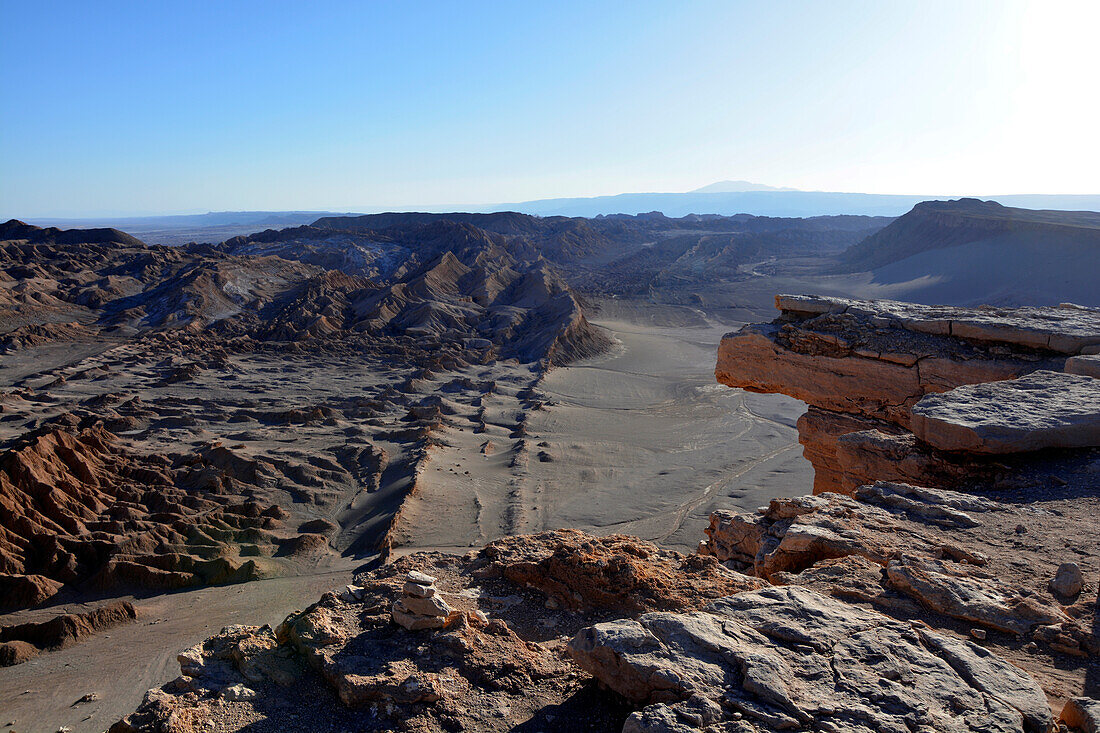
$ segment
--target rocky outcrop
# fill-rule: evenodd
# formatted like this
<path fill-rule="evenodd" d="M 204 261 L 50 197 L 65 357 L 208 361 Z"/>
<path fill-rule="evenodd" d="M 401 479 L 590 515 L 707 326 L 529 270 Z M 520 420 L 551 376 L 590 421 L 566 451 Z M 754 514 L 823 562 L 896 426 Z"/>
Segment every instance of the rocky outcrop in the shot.
<path fill-rule="evenodd" d="M 595 537 L 576 530 L 559 530 L 536 535 L 513 537 L 491 543 L 481 553 L 489 564 L 477 572 L 484 577 L 502 577 L 520 586 L 536 588 L 545 593 L 550 607 L 572 609 L 593 608 L 634 615 L 649 610 L 682 609 L 696 607 L 707 599 L 762 587 L 760 581 L 724 567 L 708 558 L 665 550 L 633 537 L 618 535 Z"/>
<path fill-rule="evenodd" d="M 504 539 L 465 557 L 422 552 L 357 575 L 354 584 L 289 617 L 274 630 L 266 627 L 232 627 L 179 655 L 181 676 L 160 690 L 151 691 L 139 709 L 116 726 L 114 731 L 152 731 L 169 718 L 223 721 L 230 715 L 237 729 L 259 719 L 273 729 L 293 729 L 302 705 L 309 704 L 311 729 L 418 730 L 510 730 L 523 725 L 572 730 L 591 728 L 618 731 L 627 713 L 620 698 L 596 691 L 593 681 L 571 661 L 565 649 L 569 638 L 593 622 L 634 616 L 657 609 L 696 609 L 730 594 L 765 587 L 765 581 L 724 568 L 715 558 L 679 554 L 624 535 L 600 538 L 570 530 Z M 330 690 L 298 700 L 296 691 L 319 683 Z M 407 615 L 447 621 L 428 625 L 400 623 Z M 336 694 L 340 705 L 318 705 L 317 696 Z M 435 604 L 449 608 L 445 618 Z"/>
<path fill-rule="evenodd" d="M 1021 559 L 1027 558 L 1027 569 L 1050 564 L 1043 550 L 1012 541 L 1028 514 L 1008 505 L 965 494 L 883 482 L 859 488 L 852 497 L 832 493 L 775 500 L 759 514 L 714 513 L 699 552 L 714 556 L 729 565 L 777 583 L 806 585 L 843 599 L 875 605 L 887 613 L 923 609 L 1011 636 L 1027 636 L 1051 646 L 1056 652 L 1074 655 L 1097 654 L 1100 644 L 1086 619 L 1071 617 L 1059 603 L 1068 597 L 1036 590 L 1029 572 L 1021 572 Z M 992 554 L 995 549 L 1010 543 L 1021 546 L 1011 553 Z"/>
<path fill-rule="evenodd" d="M 585 669 L 624 697 L 646 706 L 629 717 L 624 732 L 719 730 L 722 723 L 739 725 L 742 731 L 827 730 L 1048 731 L 1054 723 L 1043 692 L 1027 674 L 978 646 L 887 618 L 798 587 L 777 587 L 739 594 L 713 602 L 702 611 L 691 613 L 649 613 L 635 619 L 603 623 L 581 630 L 568 645 L 571 656 Z"/>
<path fill-rule="evenodd" d="M 780 295 L 775 300 L 782 315 L 771 324 L 748 326 L 723 338 L 715 374 L 719 382 L 751 391 L 784 393 L 809 403 L 809 411 L 798 423 L 805 455 L 815 466 L 815 491 L 852 491 L 859 485 L 882 479 L 951 487 L 997 472 L 996 460 L 989 454 L 1098 445 L 1100 439 L 1094 427 L 1095 384 L 1090 378 L 1062 373 L 1083 355 L 1100 350 L 1100 311 L 1073 306 L 1010 309 L 934 307 L 894 302 Z M 1078 398 L 1083 405 L 1061 409 Z"/>

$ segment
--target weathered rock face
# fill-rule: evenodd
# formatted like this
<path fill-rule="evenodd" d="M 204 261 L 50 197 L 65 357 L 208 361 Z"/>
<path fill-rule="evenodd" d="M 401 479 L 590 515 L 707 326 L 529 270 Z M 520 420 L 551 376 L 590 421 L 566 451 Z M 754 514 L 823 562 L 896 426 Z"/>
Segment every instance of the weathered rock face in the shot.
<path fill-rule="evenodd" d="M 573 659 L 603 682 L 632 701 L 652 704 L 631 716 L 623 731 L 665 731 L 718 730 L 710 726 L 726 721 L 744 721 L 746 731 L 783 730 L 842 730 L 1047 731 L 1054 723 L 1042 689 L 1024 672 L 980 647 L 860 609 L 800 587 L 774 587 L 720 599 L 699 612 L 684 614 L 654 612 L 632 620 L 611 621 L 581 630 L 568 647 Z"/>
<path fill-rule="evenodd" d="M 510 537 L 490 544 L 481 552 L 490 564 L 479 573 L 486 576 L 498 575 L 518 585 L 534 587 L 546 593 L 552 606 L 569 609 L 598 608 L 629 614 L 658 609 L 680 609 L 696 607 L 708 599 L 761 587 L 763 582 L 734 571 L 706 558 L 664 550 L 633 537 L 618 535 L 595 537 L 576 530 L 559 530 L 528 536 Z"/>
<path fill-rule="evenodd" d="M 564 647 L 570 637 L 592 622 L 634 616 L 657 609 L 698 609 L 720 597 L 766 586 L 766 582 L 723 567 L 716 558 L 670 552 L 635 538 L 616 536 L 597 538 L 572 529 L 504 539 L 466 557 L 421 552 L 356 576 L 356 584 L 291 615 L 274 630 L 264 627 L 232 627 L 179 655 L 181 676 L 161 690 L 150 692 L 138 711 L 116 726 L 115 731 L 156 731 L 167 719 L 213 721 L 217 729 L 248 730 L 248 722 L 263 721 L 262 730 L 296 729 L 307 716 L 312 730 L 512 730 L 526 726 L 541 730 L 619 730 L 629 711 L 619 697 L 596 691 L 594 682 L 571 662 Z M 445 624 L 401 624 L 404 613 L 394 614 L 395 597 L 403 608 L 433 620 L 437 602 L 450 608 Z M 332 700 L 334 692 L 340 704 L 318 704 L 318 700 Z"/>
<path fill-rule="evenodd" d="M 234 557 L 228 548 L 244 544 L 269 547 L 268 556 L 274 553 L 277 541 L 270 531 L 276 524 L 271 512 L 254 503 L 218 491 L 226 471 L 194 455 L 187 465 L 177 465 L 163 455 L 140 455 L 126 448 L 115 435 L 98 426 L 81 430 L 44 428 L 23 438 L 0 457 L 0 587 L 4 592 L 0 608 L 34 606 L 59 592 L 65 584 L 99 589 L 123 586 L 165 589 L 248 580 L 261 576 L 259 558 Z M 223 554 L 210 552 L 219 545 L 228 549 Z"/>
<path fill-rule="evenodd" d="M 683 556 L 625 536 L 598 538 L 571 530 L 506 538 L 466 557 L 422 552 L 357 575 L 355 584 L 289 616 L 278 628 L 232 627 L 179 655 L 182 676 L 150 695 L 115 731 L 160 731 L 167 721 L 193 721 L 198 730 L 293 730 L 306 717 L 314 730 L 579 730 L 761 733 L 765 731 L 1049 731 L 1053 717 L 1044 690 L 1058 705 L 1081 688 L 1085 630 L 1093 625 L 1085 601 L 1066 607 L 1042 590 L 1055 569 L 1052 546 L 1013 531 L 1030 510 L 952 492 L 880 483 L 853 497 L 830 494 L 775 501 L 764 514 L 725 523 L 742 527 L 742 563 L 731 557 L 724 564 L 751 570 L 767 567 L 775 586 L 719 564 L 723 550 L 736 544 L 724 528 L 708 540 L 718 556 Z M 442 628 L 409 629 L 393 622 L 395 598 L 445 602 L 455 618 Z M 912 593 L 888 583 L 888 571 L 906 574 Z M 969 623 L 983 629 L 981 647 L 966 641 Z M 1039 651 L 1028 655 L 1014 630 L 1023 629 Z M 1064 537 L 1062 516 L 1048 515 L 1052 533 Z M 1099 539 L 1078 543 L 1091 558 Z M 1090 565 L 1083 574 L 1090 588 L 1096 573 Z M 995 575 L 1004 582 L 972 585 Z M 1023 580 L 1042 580 L 1024 589 Z"/>
<path fill-rule="evenodd" d="M 1100 733 L 1100 700 L 1078 697 L 1067 701 L 1060 716 L 1060 721 L 1073 728 L 1078 729 L 1086 733 Z"/>
<path fill-rule="evenodd" d="M 882 479 L 948 487 L 959 486 L 996 469 L 991 454 L 1044 448 L 1094 446 L 1100 442 L 1095 426 L 1096 385 L 1087 377 L 1062 374 L 1087 367 L 1087 354 L 1100 349 L 1100 311 L 1072 306 L 1055 308 L 973 309 L 922 306 L 888 301 L 860 301 L 821 297 L 780 295 L 775 299 L 782 316 L 770 324 L 748 326 L 722 339 L 715 373 L 719 382 L 751 391 L 784 393 L 809 403 L 809 410 L 798 423 L 805 456 L 815 465 L 815 491 L 851 492 L 856 486 Z M 1073 396 L 1046 399 L 1071 384 L 1087 406 L 1061 410 Z M 1031 400 L 1014 409 L 1004 400 L 1030 394 Z"/>

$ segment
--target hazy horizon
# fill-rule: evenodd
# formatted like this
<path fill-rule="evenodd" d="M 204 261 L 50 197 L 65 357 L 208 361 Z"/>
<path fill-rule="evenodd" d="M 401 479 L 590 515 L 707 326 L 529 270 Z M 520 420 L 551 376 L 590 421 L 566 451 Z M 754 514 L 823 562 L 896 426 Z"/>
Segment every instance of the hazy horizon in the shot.
<path fill-rule="evenodd" d="M 1025 192 L 999 193 L 884 193 L 853 191 L 813 191 L 758 183 L 759 188 L 747 188 L 741 191 L 711 191 L 703 190 L 732 181 L 719 181 L 699 188 L 686 191 L 633 191 L 589 197 L 562 197 L 509 202 L 485 202 L 449 204 L 371 205 L 306 209 L 197 209 L 180 211 L 110 212 L 75 214 L 51 214 L 31 216 L 6 215 L 0 212 L 0 220 L 23 219 L 33 223 L 54 222 L 95 222 L 99 221 L 180 218 L 224 214 L 318 214 L 368 214 L 392 211 L 441 213 L 466 211 L 479 212 L 522 210 L 531 204 L 579 201 L 594 201 L 647 196 L 679 196 L 692 195 L 716 198 L 732 194 L 811 194 L 910 198 L 914 200 L 943 200 L 965 198 L 977 198 L 985 200 L 1024 198 L 1041 198 L 1062 199 L 1087 198 L 1100 200 L 1100 194 L 1037 193 Z M 1052 208 L 1079 210 L 1072 205 L 1063 205 L 1056 201 Z M 720 213 L 716 211 L 701 210 L 689 212 L 704 215 Z M 616 211 L 609 208 L 604 214 L 647 213 Z M 1004 206 L 1022 206 L 1019 202 L 1008 201 Z M 1026 205 L 1022 208 L 1043 208 L 1042 205 Z M 734 213 L 758 214 L 753 211 L 739 211 Z M 587 216 L 590 214 L 564 214 L 572 216 Z M 808 216 L 819 216 L 828 214 L 804 214 Z M 1099 203 L 1087 210 L 1095 210 Z M 681 216 L 685 214 L 667 214 L 671 216 Z M 838 208 L 837 214 L 846 213 Z"/>

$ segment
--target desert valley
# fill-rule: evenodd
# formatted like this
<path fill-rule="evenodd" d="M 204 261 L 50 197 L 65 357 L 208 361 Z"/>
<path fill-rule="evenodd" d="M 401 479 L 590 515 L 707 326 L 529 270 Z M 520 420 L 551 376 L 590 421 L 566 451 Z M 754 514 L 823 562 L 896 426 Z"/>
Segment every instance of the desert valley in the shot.
<path fill-rule="evenodd" d="M 1096 720 L 1096 707 L 1074 699 L 1097 694 L 1097 510 L 1100 457 L 1100 294 L 1093 285 L 1100 257 L 1100 213 L 1023 210 L 967 199 L 920 203 L 902 217 L 610 216 L 591 219 L 516 214 L 389 214 L 341 217 L 204 244 L 151 245 L 117 229 L 47 229 L 13 220 L 2 226 L 0 481 L 3 500 L 0 705 L 9 730 L 540 730 L 1050 730 L 1057 720 Z M 993 249 L 1015 255 L 984 271 L 968 264 Z"/>
<path fill-rule="evenodd" d="M 1100 157 L 1096 0 L 559 2 L 232 2 L 0 0 L 0 633 L 0 733 L 1100 733 Z"/>

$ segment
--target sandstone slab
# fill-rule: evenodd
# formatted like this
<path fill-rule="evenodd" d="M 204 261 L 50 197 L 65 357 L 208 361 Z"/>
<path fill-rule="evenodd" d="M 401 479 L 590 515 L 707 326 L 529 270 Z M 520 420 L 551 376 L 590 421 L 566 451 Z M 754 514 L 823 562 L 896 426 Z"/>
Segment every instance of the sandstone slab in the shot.
<path fill-rule="evenodd" d="M 1049 371 L 1040 371 L 1012 380 L 986 384 L 961 386 L 946 393 L 926 396 L 912 409 L 912 431 L 922 440 L 940 450 L 999 454 L 1033 451 L 1048 448 L 1075 448 L 1100 446 L 1100 379 Z"/>
<path fill-rule="evenodd" d="M 785 313 L 809 316 L 828 314 L 849 314 L 878 319 L 917 332 L 956 336 L 980 341 L 997 342 L 1072 354 L 1082 353 L 1091 346 L 1100 345 L 1100 310 L 1069 304 L 1052 307 L 1028 307 L 1006 308 L 991 307 L 969 308 L 946 306 L 932 306 L 884 300 L 869 301 L 821 296 L 776 295 L 776 307 Z"/>
<path fill-rule="evenodd" d="M 1066 360 L 1065 371 L 1068 373 L 1100 378 L 1100 355 L 1081 355 L 1072 357 Z"/>

